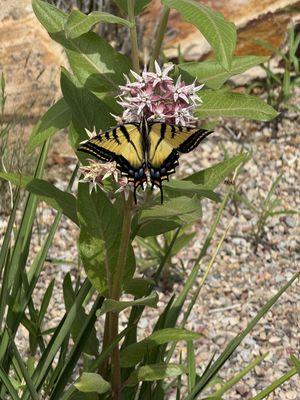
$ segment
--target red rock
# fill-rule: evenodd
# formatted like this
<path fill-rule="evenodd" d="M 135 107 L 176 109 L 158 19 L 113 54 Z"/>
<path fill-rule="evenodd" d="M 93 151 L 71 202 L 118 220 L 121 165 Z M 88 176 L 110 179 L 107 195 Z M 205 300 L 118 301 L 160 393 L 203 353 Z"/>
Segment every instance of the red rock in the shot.
<path fill-rule="evenodd" d="M 230 0 L 226 1 L 220 0 L 200 0 L 204 3 L 223 14 L 225 18 L 235 23 L 238 29 L 238 43 L 236 53 L 238 55 L 246 55 L 250 54 L 263 55 L 270 55 L 270 51 L 258 46 L 254 43 L 254 39 L 260 39 L 268 42 L 277 48 L 285 42 L 287 29 L 292 19 L 295 20 L 300 20 L 300 0 Z M 172 10 L 170 15 L 167 35 L 165 41 L 165 53 L 167 57 L 172 58 L 177 57 L 179 43 L 182 52 L 187 60 L 201 59 L 205 56 L 211 56 L 209 45 L 198 30 L 190 24 L 183 21 L 177 11 Z M 150 51 L 153 44 L 153 27 L 157 22 L 161 7 L 159 0 L 153 0 L 150 7 L 146 11 L 142 19 L 144 30 L 145 43 Z"/>

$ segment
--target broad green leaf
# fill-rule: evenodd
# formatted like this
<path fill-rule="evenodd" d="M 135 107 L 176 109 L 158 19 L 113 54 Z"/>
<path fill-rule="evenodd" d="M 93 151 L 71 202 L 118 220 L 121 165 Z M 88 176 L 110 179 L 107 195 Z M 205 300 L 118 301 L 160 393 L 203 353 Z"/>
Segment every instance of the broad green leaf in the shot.
<path fill-rule="evenodd" d="M 101 191 L 89 193 L 89 189 L 87 184 L 79 184 L 78 191 L 78 201 L 77 203 L 78 217 L 81 229 L 78 243 L 80 255 L 86 272 L 95 289 L 100 293 L 104 293 L 107 288 L 107 273 L 110 273 L 112 280 L 114 275 L 116 265 L 120 246 L 120 233 L 122 226 L 122 217 L 113 206 L 105 193 Z M 130 244 L 128 253 L 126 266 L 123 279 L 123 284 L 131 279 L 135 269 L 135 260 L 132 247 Z"/>
<path fill-rule="evenodd" d="M 109 312 L 119 312 L 126 309 L 130 307 L 141 305 L 150 307 L 155 308 L 157 308 L 157 303 L 159 299 L 157 292 L 152 294 L 146 297 L 141 298 L 137 300 L 131 301 L 118 301 L 111 299 L 107 299 L 105 300 L 101 309 L 99 313 L 99 316 L 105 314 Z"/>
<path fill-rule="evenodd" d="M 105 40 L 93 32 L 89 32 L 75 39 L 60 39 L 60 35 L 56 38 L 59 43 L 64 46 L 70 65 L 79 82 L 84 86 L 94 92 L 107 92 L 111 91 L 116 93 L 118 89 L 118 85 L 124 84 L 124 78 L 123 73 L 128 74 L 131 67 L 131 65 L 127 57 L 113 49 Z"/>
<path fill-rule="evenodd" d="M 183 79 L 185 76 L 184 72 L 193 77 L 198 79 L 199 82 L 204 84 L 210 88 L 214 89 L 218 89 L 232 76 L 242 73 L 255 66 L 263 63 L 267 61 L 269 57 L 257 56 L 237 56 L 233 57 L 231 67 L 228 71 L 216 60 L 208 60 L 200 62 L 190 62 L 177 65 L 182 72 L 183 70 Z M 201 97 L 201 92 L 199 92 L 199 93 Z"/>
<path fill-rule="evenodd" d="M 143 366 L 139 368 L 131 374 L 129 378 L 125 383 L 126 386 L 134 386 L 142 381 L 153 381 L 162 380 L 168 378 L 174 378 L 180 375 L 187 373 L 187 369 L 185 366 L 178 364 L 166 364 L 160 363 L 162 364 L 152 364 Z"/>
<path fill-rule="evenodd" d="M 56 7 L 42 0 L 32 0 L 32 4 L 33 10 L 40 22 L 46 29 L 50 33 L 54 33 L 58 32 L 63 31 L 67 16 L 68 15 Z"/>
<path fill-rule="evenodd" d="M 175 229 L 180 225 L 178 222 L 160 219 L 156 219 L 152 220 L 150 219 L 147 221 L 143 221 L 140 226 L 137 232 L 137 235 L 143 237 L 156 236 L 166 232 L 171 231 Z"/>
<path fill-rule="evenodd" d="M 174 193 L 172 194 L 178 193 L 182 195 L 182 196 L 187 195 L 194 195 L 196 194 L 202 197 L 208 198 L 216 202 L 220 202 L 220 196 L 215 193 L 211 190 L 201 185 L 193 184 L 195 183 L 188 181 L 190 180 L 181 180 L 173 179 L 163 185 L 167 193 Z"/>
<path fill-rule="evenodd" d="M 130 68 L 130 63 L 127 57 L 117 52 L 102 38 L 93 32 L 89 32 L 74 39 L 66 38 L 64 28 L 69 14 L 64 13 L 48 3 L 41 0 L 33 0 L 33 9 L 39 21 L 47 30 L 52 38 L 63 46 L 66 52 L 71 67 L 73 71 L 80 83 L 93 91 L 100 92 L 104 92 L 112 90 L 116 90 L 118 85 L 124 83 L 123 73 L 128 73 Z"/>
<path fill-rule="evenodd" d="M 61 86 L 64 97 L 71 110 L 74 126 L 82 135 L 81 140 L 88 138 L 85 132 L 85 128 L 91 131 L 95 128 L 97 132 L 101 129 L 106 130 L 115 123 L 114 118 L 110 115 L 111 109 L 91 92 L 85 88 L 77 86 L 75 79 L 66 70 L 62 70 L 61 79 Z"/>
<path fill-rule="evenodd" d="M 181 196 L 167 200 L 161 205 L 156 205 L 145 208 L 142 211 L 139 219 L 139 223 L 142 224 L 149 221 L 158 220 L 162 220 L 176 222 L 182 225 L 193 222 L 200 219 L 202 214 L 200 201 L 198 199 Z"/>
<path fill-rule="evenodd" d="M 72 10 L 68 17 L 65 27 L 66 37 L 73 39 L 91 30 L 93 26 L 101 22 L 112 23 L 120 24 L 128 27 L 132 27 L 132 23 L 124 19 L 108 13 L 98 11 L 94 11 L 87 15 L 83 13 L 78 10 Z"/>
<path fill-rule="evenodd" d="M 150 350 L 160 345 L 168 343 L 174 341 L 186 340 L 186 341 L 199 339 L 201 335 L 184 329 L 176 328 L 166 328 L 154 332 L 148 337 L 141 341 L 137 343 L 132 344 L 123 349 L 120 354 L 120 358 L 121 366 L 126 368 L 131 367 L 139 363 L 143 358 L 146 353 Z"/>
<path fill-rule="evenodd" d="M 128 281 L 124 287 L 125 293 L 128 293 L 134 295 L 134 296 L 139 298 L 148 295 L 151 286 L 156 283 L 151 279 L 141 278 L 134 278 L 129 281 Z"/>
<path fill-rule="evenodd" d="M 199 391 L 203 389 L 218 372 L 224 364 L 230 357 L 243 340 L 256 325 L 260 320 L 269 310 L 276 302 L 281 296 L 292 284 L 298 277 L 299 279 L 300 273 L 294 275 L 292 279 L 288 282 L 262 307 L 254 318 L 250 322 L 244 330 L 233 339 L 232 339 L 223 352 L 213 364 L 203 374 L 193 390 L 187 397 L 186 400 L 194 400 L 199 392 Z M 259 399 L 264 397 L 256 397 L 255 400 Z"/>
<path fill-rule="evenodd" d="M 273 119 L 280 114 L 272 107 L 262 100 L 255 96 L 223 90 L 212 91 L 210 90 L 205 90 L 201 92 L 202 104 L 195 109 L 195 115 L 199 118 L 203 118 L 213 116 L 239 118 L 246 118 L 263 121 L 268 121 Z"/>
<path fill-rule="evenodd" d="M 76 211 L 76 198 L 71 194 L 63 191 L 59 189 L 50 183 L 46 181 L 28 176 L 23 176 L 18 174 L 8 173 L 0 173 L 0 178 L 7 180 L 15 184 L 24 188 L 31 193 L 37 195 L 40 199 L 44 201 L 52 207 L 59 211 L 60 211 L 73 221 L 74 223 L 78 224 L 78 221 Z"/>
<path fill-rule="evenodd" d="M 224 181 L 224 179 L 234 172 L 235 170 L 240 164 L 245 163 L 250 154 L 247 153 L 243 153 L 233 157 L 230 159 L 221 162 L 213 166 L 195 173 L 184 179 L 191 181 L 197 185 L 201 185 L 208 189 L 214 190 L 220 183 Z"/>
<path fill-rule="evenodd" d="M 87 393 L 94 392 L 101 394 L 108 392 L 111 388 L 110 383 L 104 380 L 100 374 L 83 372 L 83 373 L 74 385 L 79 391 Z"/>
<path fill-rule="evenodd" d="M 51 137 L 58 131 L 62 129 L 67 127 L 71 121 L 71 112 L 67 104 L 64 99 L 60 99 L 50 108 L 48 110 L 39 121 L 34 128 L 27 144 L 27 151 L 30 153 L 38 146 L 42 144 L 47 139 Z"/>
<path fill-rule="evenodd" d="M 135 15 L 137 15 L 152 1 L 150 0 L 139 0 L 135 2 Z M 117 5 L 118 5 L 120 9 L 126 13 L 128 12 L 127 3 L 128 5 L 128 0 L 114 0 Z"/>
<path fill-rule="evenodd" d="M 230 70 L 231 66 L 231 61 L 236 45 L 236 29 L 234 24 L 224 19 L 223 15 L 213 10 L 205 5 L 192 0 L 162 0 L 163 4 L 171 8 L 175 8 L 181 15 L 183 19 L 197 27 L 212 47 L 215 52 L 217 60 L 226 70 Z"/>
<path fill-rule="evenodd" d="M 69 312 L 75 300 L 76 296 L 72 286 L 71 277 L 69 273 L 65 277 L 63 283 L 63 291 L 65 307 L 67 312 Z M 73 341 L 76 342 L 80 334 L 82 327 L 89 316 L 85 312 L 84 307 L 80 306 L 77 311 L 77 317 L 73 324 L 71 328 L 71 333 Z M 99 342 L 97 338 L 95 327 L 93 327 L 90 331 L 88 335 L 86 336 L 85 345 L 83 348 L 83 352 L 87 354 L 94 355 L 98 355 Z"/>

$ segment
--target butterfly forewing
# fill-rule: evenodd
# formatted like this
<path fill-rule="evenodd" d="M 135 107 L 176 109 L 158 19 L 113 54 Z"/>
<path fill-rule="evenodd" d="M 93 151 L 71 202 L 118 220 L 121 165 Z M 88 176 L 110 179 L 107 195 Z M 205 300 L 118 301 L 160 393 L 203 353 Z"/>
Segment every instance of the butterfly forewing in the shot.
<path fill-rule="evenodd" d="M 179 126 L 162 123 L 153 123 L 150 130 L 149 134 L 148 167 L 150 171 L 150 178 L 152 182 L 152 185 L 157 185 L 161 190 L 161 181 L 168 179 L 169 175 L 175 172 L 175 169 L 178 165 L 178 161 L 180 153 L 188 153 L 198 146 L 201 141 L 212 132 L 203 129 Z"/>
<path fill-rule="evenodd" d="M 108 131 L 104 132 L 81 144 L 79 150 L 92 155 L 104 162 L 115 161 L 118 168 L 124 176 L 127 176 L 130 182 L 134 182 L 135 190 L 146 181 L 144 156 L 142 138 L 138 125 L 132 124 L 127 124 L 118 126 Z"/>

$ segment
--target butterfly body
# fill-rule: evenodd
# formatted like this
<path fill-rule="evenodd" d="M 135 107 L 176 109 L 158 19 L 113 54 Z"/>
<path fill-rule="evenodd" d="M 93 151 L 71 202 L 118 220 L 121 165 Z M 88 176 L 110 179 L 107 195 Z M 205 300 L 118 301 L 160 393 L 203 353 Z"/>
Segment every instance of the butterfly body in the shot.
<path fill-rule="evenodd" d="M 174 173 L 177 166 L 180 153 L 188 153 L 198 146 L 201 141 L 212 132 L 202 129 L 172 125 L 167 124 L 163 122 L 149 122 L 144 119 L 139 123 L 131 123 L 119 125 L 84 142 L 80 145 L 79 150 L 94 156 L 98 159 L 103 162 L 115 161 L 118 169 L 121 171 L 122 175 L 127 177 L 129 182 L 134 183 L 134 197 L 136 203 L 136 190 L 146 182 L 148 174 L 153 187 L 158 186 L 161 192 L 161 198 L 163 201 L 162 180 L 168 180 L 170 174 Z"/>

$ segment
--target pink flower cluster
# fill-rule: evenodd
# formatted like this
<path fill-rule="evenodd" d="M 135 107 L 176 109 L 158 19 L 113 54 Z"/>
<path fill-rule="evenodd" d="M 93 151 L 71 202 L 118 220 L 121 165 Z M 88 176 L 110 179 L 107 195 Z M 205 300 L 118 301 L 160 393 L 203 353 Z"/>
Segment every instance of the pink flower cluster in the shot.
<path fill-rule="evenodd" d="M 143 118 L 150 120 L 157 120 L 172 124 L 187 126 L 196 126 L 197 120 L 193 115 L 193 109 L 202 102 L 197 93 L 203 86 L 196 86 L 195 82 L 187 86 L 181 79 L 180 75 L 176 82 L 168 75 L 175 65 L 171 64 L 167 64 L 161 69 L 158 63 L 155 60 L 155 72 L 148 72 L 145 66 L 141 76 L 132 70 L 131 73 L 135 81 L 132 82 L 127 75 L 125 75 L 126 85 L 119 87 L 121 92 L 118 103 L 122 106 L 124 110 L 121 118 L 116 116 L 118 123 L 138 122 Z"/>

